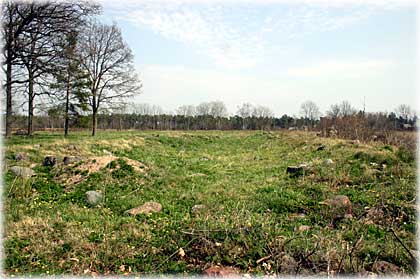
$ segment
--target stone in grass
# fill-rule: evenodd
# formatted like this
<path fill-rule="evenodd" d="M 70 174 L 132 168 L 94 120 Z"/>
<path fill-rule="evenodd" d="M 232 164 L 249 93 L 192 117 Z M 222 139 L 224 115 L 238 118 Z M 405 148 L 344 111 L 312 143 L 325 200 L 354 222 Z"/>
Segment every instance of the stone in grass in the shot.
<path fill-rule="evenodd" d="M 221 266 L 215 265 L 217 266 L 212 266 L 204 270 L 203 273 L 205 276 L 212 277 L 234 277 L 239 275 L 239 270 L 233 267 L 227 266 Z"/>
<path fill-rule="evenodd" d="M 43 166 L 55 166 L 57 162 L 57 158 L 55 156 L 49 155 L 45 157 L 43 162 Z"/>
<path fill-rule="evenodd" d="M 11 172 L 15 174 L 13 175 L 23 178 L 29 178 L 33 176 L 34 175 L 34 171 L 31 169 L 27 167 L 13 166 L 10 169 Z"/>
<path fill-rule="evenodd" d="M 193 214 L 197 214 L 204 211 L 206 208 L 207 210 L 207 206 L 202 204 L 196 204 L 198 205 L 194 205 L 191 209 L 191 211 Z"/>
<path fill-rule="evenodd" d="M 161 211 L 162 210 L 162 206 L 160 203 L 154 202 L 147 202 L 142 205 L 138 207 L 136 207 L 126 211 L 127 214 L 135 216 L 135 215 L 144 214 L 156 213 Z"/>
<path fill-rule="evenodd" d="M 334 228 L 336 226 L 337 222 L 343 219 L 351 219 L 352 217 L 352 205 L 349 198 L 347 196 L 343 195 L 337 195 L 320 203 L 321 204 L 327 205 L 329 208 L 327 215 L 331 218 L 332 222 L 331 224 Z"/>
<path fill-rule="evenodd" d="M 311 227 L 306 225 L 302 225 L 300 226 L 295 228 L 295 231 L 298 232 L 302 232 L 311 230 Z"/>
<path fill-rule="evenodd" d="M 286 274 L 295 274 L 297 264 L 296 260 L 292 257 L 288 255 L 283 255 L 280 259 L 279 257 L 280 262 L 279 264 L 281 273 Z"/>
<path fill-rule="evenodd" d="M 323 145 L 317 146 L 319 147 L 315 150 L 317 151 L 321 151 L 325 149 L 326 147 L 326 146 L 322 144 Z"/>
<path fill-rule="evenodd" d="M 292 177 L 296 177 L 304 174 L 305 170 L 307 170 L 308 166 L 305 164 L 301 164 L 297 166 L 288 166 L 286 170 L 286 174 L 287 173 Z"/>
<path fill-rule="evenodd" d="M 65 156 L 63 159 L 63 164 L 66 165 L 72 164 L 78 162 L 82 160 L 78 157 L 72 156 Z"/>
<path fill-rule="evenodd" d="M 100 192 L 94 191 L 87 191 L 85 194 L 87 203 L 92 206 L 96 206 L 98 203 L 102 201 L 103 196 Z"/>
<path fill-rule="evenodd" d="M 334 161 L 331 159 L 326 159 L 324 162 L 325 165 L 330 165 L 334 164 Z"/>
<path fill-rule="evenodd" d="M 388 274 L 393 274 L 400 273 L 401 271 L 401 269 L 397 266 L 391 263 L 384 261 L 376 261 L 372 266 L 372 271 L 376 273 L 384 275 Z"/>
<path fill-rule="evenodd" d="M 15 156 L 15 160 L 18 161 L 27 160 L 27 155 L 24 153 L 17 153 Z"/>

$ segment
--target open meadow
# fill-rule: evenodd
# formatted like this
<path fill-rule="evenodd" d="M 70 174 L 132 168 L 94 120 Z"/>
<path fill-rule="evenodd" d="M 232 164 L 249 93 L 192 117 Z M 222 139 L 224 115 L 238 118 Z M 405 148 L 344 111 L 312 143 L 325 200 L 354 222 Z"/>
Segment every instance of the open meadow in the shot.
<path fill-rule="evenodd" d="M 386 273 L 413 274 L 416 254 L 415 236 L 416 226 L 416 164 L 414 155 L 406 149 L 375 142 L 366 144 L 355 141 L 317 137 L 313 132 L 218 131 L 101 131 L 94 139 L 85 132 L 72 133 L 65 139 L 61 134 L 37 132 L 33 137 L 15 136 L 5 141 L 4 233 L 5 271 L 9 274 L 149 274 L 153 273 L 224 274 L 357 274 Z"/>

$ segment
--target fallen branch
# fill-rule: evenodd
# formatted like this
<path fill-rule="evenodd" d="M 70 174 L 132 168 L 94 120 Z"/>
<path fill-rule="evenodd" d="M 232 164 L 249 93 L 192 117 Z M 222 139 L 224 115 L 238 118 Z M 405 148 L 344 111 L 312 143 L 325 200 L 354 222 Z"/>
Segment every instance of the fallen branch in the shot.
<path fill-rule="evenodd" d="M 413 255 L 411 251 L 407 248 L 400 238 L 396 235 L 395 231 L 391 228 L 390 231 L 392 232 L 394 236 L 397 240 L 403 247 L 408 253 L 411 257 L 413 261 L 415 261 L 418 265 L 418 262 L 416 256 Z"/>

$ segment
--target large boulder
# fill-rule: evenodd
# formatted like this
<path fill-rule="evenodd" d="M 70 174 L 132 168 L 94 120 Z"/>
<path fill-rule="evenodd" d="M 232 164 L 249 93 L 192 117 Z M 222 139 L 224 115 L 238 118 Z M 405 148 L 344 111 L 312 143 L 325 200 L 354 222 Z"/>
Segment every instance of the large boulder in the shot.
<path fill-rule="evenodd" d="M 85 194 L 86 200 L 89 205 L 94 206 L 95 206 L 101 202 L 103 198 L 103 196 L 100 192 L 94 191 L 87 191 Z"/>
<path fill-rule="evenodd" d="M 29 178 L 33 176 L 35 174 L 33 170 L 27 167 L 16 166 L 12 166 L 10 169 L 10 170 L 15 176 L 23 178 Z"/>
<path fill-rule="evenodd" d="M 162 210 L 162 206 L 160 203 L 154 202 L 147 202 L 142 205 L 138 207 L 136 207 L 126 211 L 127 214 L 135 216 L 135 215 L 144 214 L 156 213 L 161 211 Z"/>

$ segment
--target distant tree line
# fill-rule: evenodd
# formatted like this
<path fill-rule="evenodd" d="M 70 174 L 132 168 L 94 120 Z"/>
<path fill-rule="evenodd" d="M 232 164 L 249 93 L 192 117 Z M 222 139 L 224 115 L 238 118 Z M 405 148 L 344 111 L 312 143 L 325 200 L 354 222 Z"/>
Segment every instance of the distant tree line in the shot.
<path fill-rule="evenodd" d="M 300 129 L 320 131 L 322 128 L 335 129 L 343 134 L 348 133 L 354 133 L 362 129 L 369 129 L 373 131 L 400 130 L 411 130 L 416 124 L 417 118 L 408 105 L 402 105 L 393 112 L 388 113 L 376 112 L 377 113 L 359 111 L 352 107 L 347 101 L 331 106 L 324 117 L 320 117 L 320 112 L 315 103 L 307 101 L 302 104 L 299 116 L 290 116 L 286 114 L 280 117 L 275 117 L 273 112 L 268 107 L 260 106 L 255 106 L 249 103 L 242 104 L 233 116 L 228 116 L 228 111 L 224 103 L 220 101 L 204 102 L 196 106 L 192 105 L 184 105 L 179 107 L 175 113 L 165 113 L 160 106 L 143 103 L 123 106 L 117 108 L 100 111 L 97 116 L 97 128 L 102 129 L 109 129 L 122 130 L 127 129 L 150 130 L 265 130 L 288 129 L 293 130 Z M 35 128 L 40 129 L 65 129 L 65 122 L 63 116 L 63 110 L 58 107 L 51 108 L 44 114 L 35 117 Z M 92 129 L 91 115 L 74 113 L 70 118 L 70 126 L 74 129 Z M 15 116 L 15 128 L 24 127 L 26 116 Z M 322 124 L 327 124 L 327 127 L 322 127 Z M 360 126 L 354 126 L 356 122 Z"/>

